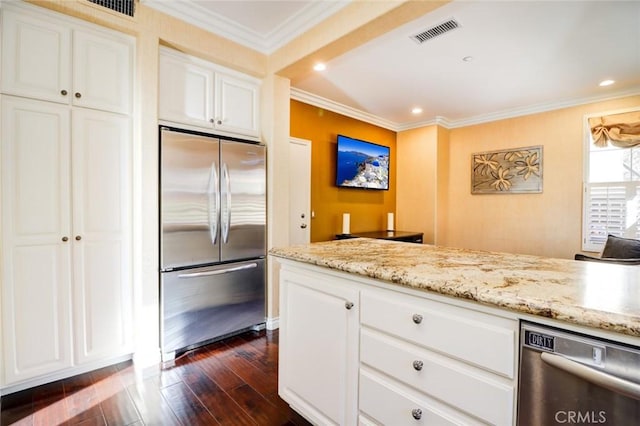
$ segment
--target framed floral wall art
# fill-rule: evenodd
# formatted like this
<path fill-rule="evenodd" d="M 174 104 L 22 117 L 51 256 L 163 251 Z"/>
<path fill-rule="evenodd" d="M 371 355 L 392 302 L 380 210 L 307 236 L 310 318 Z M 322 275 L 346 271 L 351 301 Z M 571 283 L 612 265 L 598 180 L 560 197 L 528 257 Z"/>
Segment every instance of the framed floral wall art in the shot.
<path fill-rule="evenodd" d="M 542 193 L 542 168 L 543 146 L 528 147 L 484 152 L 472 154 L 471 194 L 485 194 L 532 193 Z"/>

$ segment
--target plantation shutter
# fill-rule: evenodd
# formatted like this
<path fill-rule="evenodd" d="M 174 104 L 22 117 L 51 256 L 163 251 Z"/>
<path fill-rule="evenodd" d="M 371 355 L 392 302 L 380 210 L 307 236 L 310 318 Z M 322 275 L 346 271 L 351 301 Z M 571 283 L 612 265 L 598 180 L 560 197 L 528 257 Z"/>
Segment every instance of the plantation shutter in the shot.
<path fill-rule="evenodd" d="M 583 250 L 599 250 L 605 242 L 608 234 L 630 238 L 640 238 L 640 182 L 623 182 L 589 183 L 585 185 L 585 228 Z"/>

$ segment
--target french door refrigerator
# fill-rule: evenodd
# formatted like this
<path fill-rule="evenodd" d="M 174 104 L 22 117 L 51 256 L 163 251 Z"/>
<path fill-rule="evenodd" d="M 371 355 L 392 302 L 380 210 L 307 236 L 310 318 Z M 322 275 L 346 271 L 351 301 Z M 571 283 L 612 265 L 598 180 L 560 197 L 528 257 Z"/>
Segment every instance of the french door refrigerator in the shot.
<path fill-rule="evenodd" d="M 266 190 L 265 147 L 261 144 L 229 139 L 162 126 L 160 130 L 160 252 L 161 349 L 163 361 L 173 360 L 178 353 L 245 330 L 261 327 L 265 321 Z"/>

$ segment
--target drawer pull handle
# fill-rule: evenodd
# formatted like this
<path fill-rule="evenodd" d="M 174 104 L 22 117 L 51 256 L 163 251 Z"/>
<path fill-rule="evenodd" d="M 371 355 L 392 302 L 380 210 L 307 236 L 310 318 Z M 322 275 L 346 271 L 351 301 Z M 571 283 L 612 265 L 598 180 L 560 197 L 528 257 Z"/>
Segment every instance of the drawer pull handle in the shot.
<path fill-rule="evenodd" d="M 424 364 L 423 361 L 419 360 L 415 360 L 414 362 L 413 360 L 413 368 L 417 371 L 421 371 L 423 367 Z"/>
<path fill-rule="evenodd" d="M 418 408 L 417 409 L 413 409 L 411 413 L 412 413 L 413 418 L 417 420 L 420 420 L 422 416 L 422 410 Z"/>
<path fill-rule="evenodd" d="M 351 310 L 353 308 L 354 304 L 353 302 L 345 302 L 345 307 L 347 310 Z"/>
<path fill-rule="evenodd" d="M 412 318 L 414 323 L 416 324 L 420 324 L 422 322 L 423 318 L 423 316 L 419 314 L 414 314 Z"/>

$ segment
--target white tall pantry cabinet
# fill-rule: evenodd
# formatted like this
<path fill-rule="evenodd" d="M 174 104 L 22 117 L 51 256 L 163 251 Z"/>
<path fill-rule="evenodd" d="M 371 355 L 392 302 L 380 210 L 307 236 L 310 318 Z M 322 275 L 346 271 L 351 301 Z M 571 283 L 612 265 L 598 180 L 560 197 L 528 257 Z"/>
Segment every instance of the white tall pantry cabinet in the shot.
<path fill-rule="evenodd" d="M 71 374 L 83 368 L 96 367 L 132 353 L 131 195 L 132 95 L 134 40 L 129 37 L 29 5 L 2 3 L 1 126 L 1 260 L 2 388 L 30 384 Z"/>

